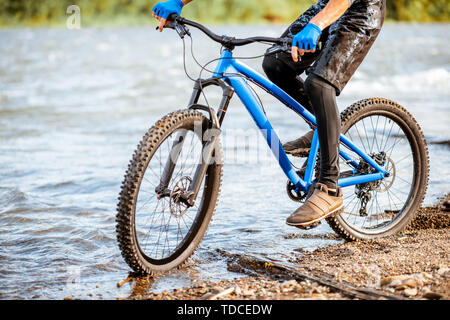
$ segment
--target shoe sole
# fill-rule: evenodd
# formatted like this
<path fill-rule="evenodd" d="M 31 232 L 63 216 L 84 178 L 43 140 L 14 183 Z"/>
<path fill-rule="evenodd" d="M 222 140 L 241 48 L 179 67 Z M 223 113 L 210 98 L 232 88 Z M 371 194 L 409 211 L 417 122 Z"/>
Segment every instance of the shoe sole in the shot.
<path fill-rule="evenodd" d="M 325 215 L 310 221 L 301 223 L 290 223 L 286 222 L 286 224 L 290 226 L 301 227 L 305 227 L 310 226 L 310 225 L 320 221 L 332 215 L 337 214 L 342 212 L 344 208 L 344 204 L 342 204 L 342 205 L 330 212 Z"/>
<path fill-rule="evenodd" d="M 307 157 L 309 156 L 310 148 L 298 148 L 300 149 L 296 149 L 287 151 L 285 150 L 286 153 L 296 157 Z"/>

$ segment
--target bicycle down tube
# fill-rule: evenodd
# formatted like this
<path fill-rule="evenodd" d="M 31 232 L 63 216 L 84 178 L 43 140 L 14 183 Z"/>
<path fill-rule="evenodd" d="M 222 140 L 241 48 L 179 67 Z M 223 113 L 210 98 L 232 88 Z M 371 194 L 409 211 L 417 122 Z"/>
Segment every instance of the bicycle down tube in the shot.
<path fill-rule="evenodd" d="M 312 173 L 317 155 L 318 149 L 318 144 L 317 129 L 315 132 L 308 161 L 307 171 L 305 175 L 305 180 L 298 175 L 284 151 L 279 138 L 273 128 L 257 98 L 241 74 L 250 79 L 262 87 L 288 107 L 300 115 L 304 120 L 316 128 L 316 119 L 312 114 L 276 85 L 257 72 L 246 65 L 234 59 L 231 52 L 227 50 L 223 50 L 221 57 L 214 72 L 214 76 L 224 79 L 228 84 L 232 86 L 242 102 L 265 137 L 268 144 L 279 163 L 282 169 L 290 181 L 296 186 L 298 190 L 307 191 L 312 179 Z M 341 134 L 340 139 L 341 143 L 354 152 L 375 169 L 375 173 L 346 177 L 339 179 L 338 184 L 342 187 L 370 182 L 382 179 L 386 176 L 386 171 L 368 155 L 357 147 L 347 138 Z M 341 149 L 339 154 L 356 169 L 358 164 L 354 161 Z"/>

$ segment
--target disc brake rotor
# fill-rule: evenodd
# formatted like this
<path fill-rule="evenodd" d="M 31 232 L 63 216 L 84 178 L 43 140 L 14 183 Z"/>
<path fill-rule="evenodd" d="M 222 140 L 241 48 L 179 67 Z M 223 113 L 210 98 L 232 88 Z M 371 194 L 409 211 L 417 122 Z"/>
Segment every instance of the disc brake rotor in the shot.
<path fill-rule="evenodd" d="M 170 213 L 176 217 L 180 217 L 184 215 L 190 207 L 181 196 L 185 195 L 192 181 L 191 177 L 185 176 L 178 180 L 173 189 L 170 195 L 169 202 Z"/>
<path fill-rule="evenodd" d="M 396 174 L 396 169 L 395 165 L 393 161 L 390 157 L 386 156 L 386 162 L 385 169 L 387 173 L 387 177 L 380 181 L 380 182 L 375 190 L 378 192 L 385 192 L 390 189 L 390 188 L 393 184 L 395 180 Z"/>

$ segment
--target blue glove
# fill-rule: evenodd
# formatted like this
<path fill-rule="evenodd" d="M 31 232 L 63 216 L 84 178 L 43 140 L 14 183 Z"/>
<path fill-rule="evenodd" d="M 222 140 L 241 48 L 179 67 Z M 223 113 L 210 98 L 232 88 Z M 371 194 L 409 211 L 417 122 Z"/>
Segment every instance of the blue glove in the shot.
<path fill-rule="evenodd" d="M 318 40 L 322 33 L 321 29 L 317 26 L 311 23 L 308 23 L 299 33 L 294 36 L 292 43 L 292 47 L 298 47 L 299 49 L 308 50 L 315 50 Z"/>
<path fill-rule="evenodd" d="M 168 0 L 170 1 L 160 2 L 155 5 L 152 10 L 156 16 L 163 18 L 163 19 L 167 19 L 169 15 L 175 13 L 179 16 L 184 5 L 182 1 L 180 0 Z"/>

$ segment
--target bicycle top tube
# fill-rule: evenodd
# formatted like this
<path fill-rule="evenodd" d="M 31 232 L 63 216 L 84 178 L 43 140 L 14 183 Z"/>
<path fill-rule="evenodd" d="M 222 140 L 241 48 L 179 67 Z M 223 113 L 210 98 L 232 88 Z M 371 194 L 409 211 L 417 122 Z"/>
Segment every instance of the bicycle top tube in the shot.
<path fill-rule="evenodd" d="M 239 39 L 225 35 L 220 35 L 216 34 L 201 24 L 187 19 L 182 17 L 175 14 L 173 14 L 167 19 L 172 22 L 172 24 L 164 27 L 167 28 L 175 29 L 182 38 L 183 36 L 190 33 L 183 25 L 188 25 L 194 27 L 198 29 L 204 33 L 210 38 L 214 41 L 219 43 L 229 50 L 233 50 L 237 46 L 241 46 L 257 42 L 263 42 L 276 44 L 281 45 L 286 45 L 290 44 L 291 40 L 290 38 L 277 38 L 261 36 L 251 37 L 247 38 Z"/>

